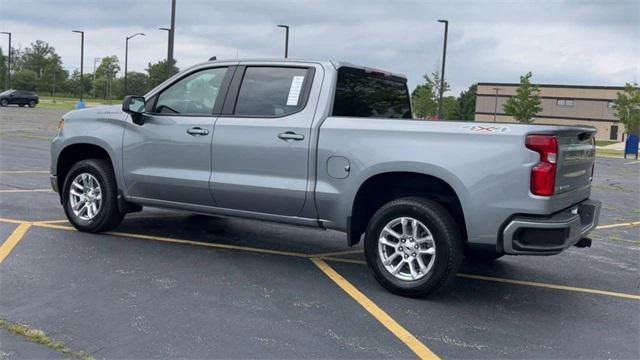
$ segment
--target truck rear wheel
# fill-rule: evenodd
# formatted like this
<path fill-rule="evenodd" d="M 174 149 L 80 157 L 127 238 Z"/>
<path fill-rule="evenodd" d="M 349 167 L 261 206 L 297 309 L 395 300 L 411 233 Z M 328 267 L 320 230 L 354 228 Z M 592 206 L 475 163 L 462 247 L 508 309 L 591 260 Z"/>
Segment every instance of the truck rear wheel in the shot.
<path fill-rule="evenodd" d="M 391 201 L 380 208 L 369 221 L 365 237 L 365 256 L 378 282 L 391 292 L 406 296 L 424 296 L 439 288 L 451 280 L 457 272 L 463 256 L 462 241 L 458 227 L 446 209 L 436 202 L 418 197 L 408 197 Z"/>
<path fill-rule="evenodd" d="M 63 208 L 68 219 L 73 226 L 80 231 L 87 232 L 101 232 L 110 230 L 118 226 L 124 217 L 124 213 L 119 212 L 117 201 L 117 187 L 114 172 L 109 161 L 101 159 L 88 159 L 76 163 L 69 171 L 65 179 L 62 195 Z"/>

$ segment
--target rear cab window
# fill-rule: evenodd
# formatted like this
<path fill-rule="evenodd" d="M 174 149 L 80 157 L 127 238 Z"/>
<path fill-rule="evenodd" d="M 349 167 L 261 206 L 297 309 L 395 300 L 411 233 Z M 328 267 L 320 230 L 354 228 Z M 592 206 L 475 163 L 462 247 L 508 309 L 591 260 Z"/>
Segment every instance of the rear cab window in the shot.
<path fill-rule="evenodd" d="M 376 70 L 362 69 L 347 67 L 340 67 L 338 71 L 337 83 L 334 97 L 333 116 L 373 118 L 386 118 L 411 119 L 412 115 L 409 94 L 406 83 L 406 79 Z"/>

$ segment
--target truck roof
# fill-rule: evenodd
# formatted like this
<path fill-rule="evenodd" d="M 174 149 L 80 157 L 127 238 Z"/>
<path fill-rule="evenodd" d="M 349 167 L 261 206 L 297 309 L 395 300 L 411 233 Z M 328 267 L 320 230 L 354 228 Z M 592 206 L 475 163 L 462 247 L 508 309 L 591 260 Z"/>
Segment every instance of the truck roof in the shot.
<path fill-rule="evenodd" d="M 194 66 L 199 66 L 203 64 L 212 63 L 210 64 L 219 63 L 249 63 L 254 62 L 279 64 L 286 63 L 312 63 L 321 64 L 325 66 L 330 66 L 336 69 L 343 67 L 347 67 L 365 70 L 372 70 L 389 74 L 406 80 L 407 78 L 404 74 L 392 72 L 387 70 L 363 66 L 344 61 L 326 60 L 299 59 L 293 58 L 289 58 L 285 59 L 281 58 L 248 58 L 244 59 L 218 59 L 197 64 Z"/>

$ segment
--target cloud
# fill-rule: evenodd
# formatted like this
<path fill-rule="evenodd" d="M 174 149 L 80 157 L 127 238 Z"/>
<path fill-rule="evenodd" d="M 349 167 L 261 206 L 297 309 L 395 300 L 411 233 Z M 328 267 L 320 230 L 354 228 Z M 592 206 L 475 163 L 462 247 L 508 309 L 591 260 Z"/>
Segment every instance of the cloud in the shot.
<path fill-rule="evenodd" d="M 290 57 L 343 60 L 407 74 L 411 88 L 421 82 L 422 74 L 431 73 L 441 64 L 443 26 L 435 21 L 443 17 L 450 21 L 446 76 L 454 94 L 479 81 L 516 81 L 525 71 L 533 71 L 536 82 L 607 85 L 620 85 L 627 81 L 640 81 L 639 59 L 640 55 L 640 3 L 635 0 L 606 1 L 439 1 L 327 0 L 309 1 L 275 0 L 197 1 L 177 0 L 175 56 L 181 69 L 214 56 L 221 58 L 282 56 L 284 31 L 275 26 L 281 23 L 291 24 Z M 21 0 L 22 7 L 9 7 L 5 1 L 0 4 L 0 30 L 13 32 L 14 43 L 23 47 L 38 39 L 47 41 L 56 48 L 68 69 L 79 67 L 79 36 L 70 31 L 77 28 L 86 31 L 85 68 L 91 72 L 94 58 L 115 54 L 124 58 L 124 37 L 139 31 L 148 35 L 130 40 L 129 70 L 143 71 L 147 64 L 166 57 L 166 33 L 156 28 L 169 26 L 170 0 L 121 1 Z"/>

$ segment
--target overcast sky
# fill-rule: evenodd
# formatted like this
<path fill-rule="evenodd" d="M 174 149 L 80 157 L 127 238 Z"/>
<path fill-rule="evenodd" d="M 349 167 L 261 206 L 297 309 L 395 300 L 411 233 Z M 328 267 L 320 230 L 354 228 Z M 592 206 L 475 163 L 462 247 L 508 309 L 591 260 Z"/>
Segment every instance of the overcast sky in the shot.
<path fill-rule="evenodd" d="M 421 74 L 433 72 L 441 63 L 443 27 L 436 19 L 450 20 L 446 75 L 454 94 L 476 82 L 517 82 L 521 74 L 532 70 L 534 81 L 540 83 L 605 85 L 617 86 L 632 81 L 640 82 L 640 0 L 566 1 L 467 1 L 333 0 L 313 1 L 265 0 L 261 1 L 177 0 L 175 54 L 179 68 L 185 68 L 215 55 L 219 58 L 278 57 L 283 55 L 284 31 L 275 26 L 282 23 L 291 25 L 289 56 L 293 58 L 342 60 L 406 74 L 411 88 L 422 81 Z M 66 69 L 79 68 L 79 36 L 70 30 L 85 30 L 85 70 L 92 72 L 94 58 L 117 54 L 123 68 L 125 36 L 144 31 L 147 36 L 130 40 L 129 70 L 144 71 L 147 63 L 165 59 L 167 33 L 156 28 L 170 25 L 170 0 L 89 1 L 67 0 L 1 0 L 0 5 L 0 30 L 13 32 L 13 47 L 24 47 L 36 40 L 48 41 L 61 56 Z M 6 50 L 6 35 L 0 38 L 1 47 Z"/>

